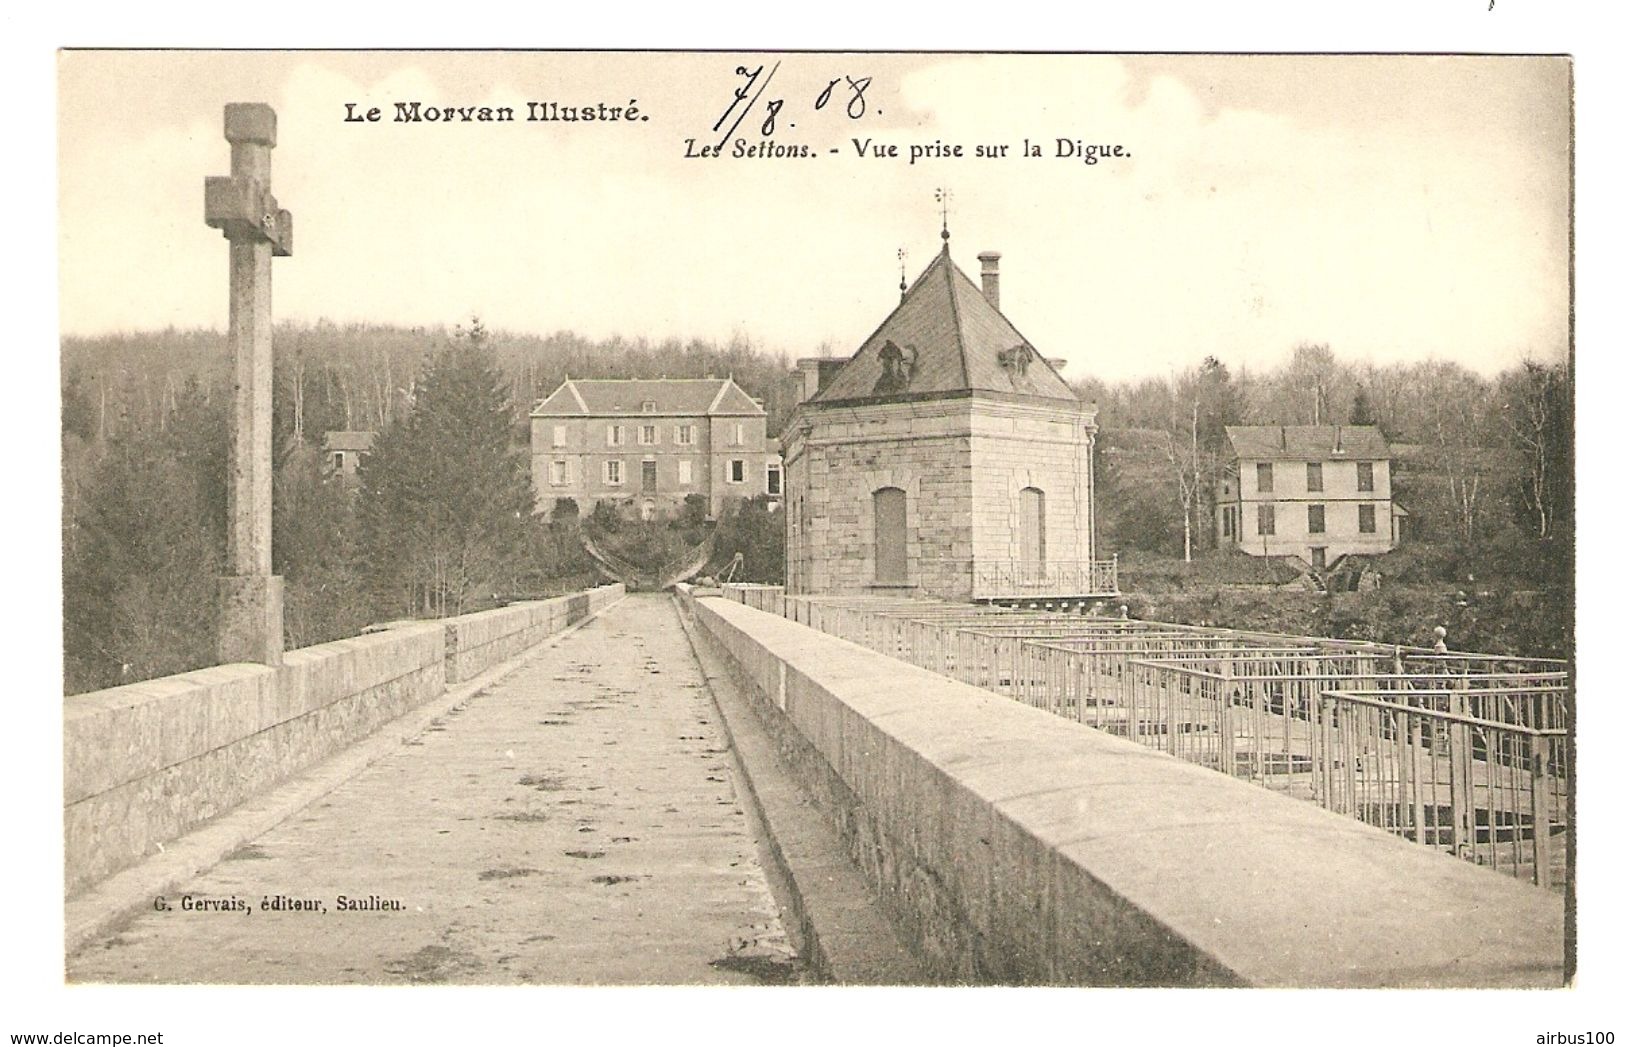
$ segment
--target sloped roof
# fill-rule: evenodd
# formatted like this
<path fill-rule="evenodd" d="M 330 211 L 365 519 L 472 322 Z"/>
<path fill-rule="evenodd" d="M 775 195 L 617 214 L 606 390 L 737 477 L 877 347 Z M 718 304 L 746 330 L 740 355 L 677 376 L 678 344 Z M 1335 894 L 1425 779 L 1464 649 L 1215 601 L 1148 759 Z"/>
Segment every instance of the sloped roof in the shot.
<path fill-rule="evenodd" d="M 896 400 L 966 391 L 998 392 L 1078 402 L 1078 397 L 1043 358 L 951 260 L 946 244 L 903 295 L 901 302 L 810 402 L 817 403 L 872 399 Z M 899 351 L 905 366 L 888 381 L 884 352 L 896 359 Z M 1024 348 L 1032 353 L 1024 360 L 1006 366 L 1000 356 Z"/>
<path fill-rule="evenodd" d="M 327 451 L 370 451 L 378 434 L 372 431 L 327 431 L 323 438 L 323 448 Z"/>
<path fill-rule="evenodd" d="M 1286 460 L 1385 459 L 1391 457 L 1390 449 L 1380 429 L 1375 426 L 1227 426 L 1225 431 L 1235 456 L 1240 459 Z"/>
<path fill-rule="evenodd" d="M 686 415 L 760 416 L 766 412 L 730 378 L 717 379 L 637 379 L 621 380 L 599 379 L 567 380 L 531 411 L 533 417 L 561 416 L 644 415 L 643 404 L 653 402 L 653 415 Z"/>

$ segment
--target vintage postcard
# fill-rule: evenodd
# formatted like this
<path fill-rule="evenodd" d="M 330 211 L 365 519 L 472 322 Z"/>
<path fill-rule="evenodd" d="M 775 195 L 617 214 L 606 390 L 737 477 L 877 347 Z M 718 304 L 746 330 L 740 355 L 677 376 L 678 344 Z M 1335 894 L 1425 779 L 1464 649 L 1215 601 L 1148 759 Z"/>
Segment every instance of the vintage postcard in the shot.
<path fill-rule="evenodd" d="M 1605 876 L 1575 836 L 1575 394 L 1589 363 L 1573 339 L 1574 65 L 1567 55 L 687 51 L 252 51 L 67 49 L 58 55 L 64 981 L 73 986 L 783 986 L 804 1002 L 820 986 L 1519 989 L 1514 1038 L 1548 1036 L 1577 979 L 1577 870 Z M 1204 994 L 1231 1009 L 1258 995 Z"/>

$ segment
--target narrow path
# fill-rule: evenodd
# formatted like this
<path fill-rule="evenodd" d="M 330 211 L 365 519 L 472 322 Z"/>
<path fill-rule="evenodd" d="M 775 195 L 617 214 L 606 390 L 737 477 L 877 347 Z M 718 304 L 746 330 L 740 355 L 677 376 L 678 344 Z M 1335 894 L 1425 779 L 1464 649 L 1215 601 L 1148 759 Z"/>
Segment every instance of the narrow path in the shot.
<path fill-rule="evenodd" d="M 731 779 L 723 732 L 668 596 L 630 596 L 386 758 L 165 899 L 169 911 L 151 910 L 67 958 L 70 982 L 346 983 L 745 984 L 796 981 L 800 965 L 788 943 Z M 248 909 L 186 910 L 187 898 Z M 340 897 L 361 900 L 363 909 L 341 910 Z"/>

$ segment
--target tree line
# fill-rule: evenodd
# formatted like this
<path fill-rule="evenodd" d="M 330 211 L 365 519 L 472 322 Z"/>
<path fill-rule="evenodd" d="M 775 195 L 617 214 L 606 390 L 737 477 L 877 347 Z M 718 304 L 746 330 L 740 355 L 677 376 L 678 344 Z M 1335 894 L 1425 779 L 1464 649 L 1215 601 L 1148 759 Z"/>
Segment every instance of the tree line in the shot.
<path fill-rule="evenodd" d="M 1410 514 L 1411 534 L 1443 560 L 1440 570 L 1508 554 L 1541 571 L 1568 554 L 1573 534 L 1574 488 L 1572 390 L 1566 366 L 1528 360 L 1488 378 L 1456 363 L 1433 360 L 1384 366 L 1344 363 L 1326 345 L 1302 345 L 1282 367 L 1259 372 L 1233 371 L 1214 355 L 1178 374 L 1117 384 L 1085 379 L 1078 391 L 1098 404 L 1101 434 L 1097 471 L 1105 546 L 1191 556 L 1217 543 L 1214 498 L 1225 460 L 1226 425 L 1376 425 L 1395 451 L 1394 495 Z"/>
<path fill-rule="evenodd" d="M 284 577 L 287 640 L 290 648 L 350 636 L 374 621 L 459 613 L 504 598 L 590 585 L 594 570 L 566 523 L 545 525 L 530 515 L 527 409 L 568 377 L 732 377 L 767 408 L 770 437 L 780 431 L 796 400 L 797 375 L 785 355 L 747 342 L 591 340 L 568 332 L 539 336 L 489 331 L 478 320 L 463 328 L 282 324 L 275 331 L 273 569 Z M 1104 552 L 1144 548 L 1180 554 L 1187 534 L 1194 554 L 1212 543 L 1212 490 L 1227 424 L 1375 423 L 1411 453 L 1398 496 L 1454 557 L 1499 549 L 1565 548 L 1572 531 L 1573 477 L 1569 377 L 1563 367 L 1529 363 L 1490 378 L 1440 362 L 1380 368 L 1342 363 L 1324 346 L 1306 346 L 1282 369 L 1235 373 L 1213 357 L 1181 374 L 1123 384 L 1081 379 L 1077 390 L 1099 404 L 1098 506 Z M 63 340 L 61 381 L 65 688 L 71 693 L 182 671 L 213 662 L 217 579 L 223 563 L 229 375 L 223 334 L 173 330 Z M 340 429 L 378 433 L 353 487 L 324 470 L 322 435 Z M 740 528 L 751 535 L 775 524 L 758 505 Z M 1113 457 L 1111 449 L 1132 436 L 1146 454 Z"/>

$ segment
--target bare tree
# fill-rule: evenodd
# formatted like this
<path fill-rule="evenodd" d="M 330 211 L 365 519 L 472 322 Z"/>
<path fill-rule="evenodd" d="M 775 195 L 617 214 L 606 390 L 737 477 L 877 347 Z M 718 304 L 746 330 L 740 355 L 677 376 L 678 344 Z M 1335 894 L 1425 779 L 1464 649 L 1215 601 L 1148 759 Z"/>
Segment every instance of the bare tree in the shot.
<path fill-rule="evenodd" d="M 1464 546 L 1472 547 L 1479 535 L 1479 522 L 1486 470 L 1485 449 L 1490 442 L 1490 409 L 1488 391 L 1482 381 L 1455 364 L 1431 362 L 1419 368 L 1418 379 L 1432 392 L 1422 409 L 1428 441 L 1433 445 L 1447 482 L 1455 532 Z"/>
<path fill-rule="evenodd" d="M 1572 482 L 1567 468 L 1569 447 L 1567 374 L 1563 367 L 1543 365 L 1526 358 L 1520 370 L 1503 375 L 1502 386 L 1509 431 L 1523 461 L 1520 493 L 1536 534 L 1542 541 L 1554 536 L 1558 515 L 1565 510 L 1572 497 Z"/>
<path fill-rule="evenodd" d="M 1190 417 L 1188 433 L 1176 430 L 1183 429 L 1183 419 L 1168 432 L 1165 453 L 1178 478 L 1183 520 L 1183 543 L 1184 561 L 1189 564 L 1192 559 L 1194 518 L 1199 509 L 1204 456 L 1198 440 L 1198 423 L 1200 408 L 1200 399 L 1192 394 L 1190 401 Z M 1193 382 L 1182 382 L 1188 387 L 1194 392 Z"/>

